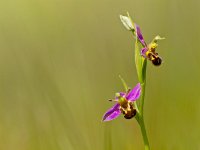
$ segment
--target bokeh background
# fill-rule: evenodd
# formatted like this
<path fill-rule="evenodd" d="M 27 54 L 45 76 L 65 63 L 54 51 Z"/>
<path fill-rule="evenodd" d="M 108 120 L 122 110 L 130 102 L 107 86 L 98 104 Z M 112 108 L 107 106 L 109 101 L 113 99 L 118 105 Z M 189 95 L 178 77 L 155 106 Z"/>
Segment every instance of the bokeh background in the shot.
<path fill-rule="evenodd" d="M 7 150 L 123 150 L 143 150 L 143 143 L 139 128 L 135 120 L 126 120 L 121 116 L 112 122 L 102 123 L 101 119 L 104 112 L 113 105 L 106 100 L 113 97 L 115 92 L 122 91 L 123 87 L 118 77 L 119 73 L 132 88 L 137 82 L 136 70 L 134 63 L 134 40 L 131 34 L 124 28 L 119 19 L 119 14 L 124 14 L 128 11 L 135 22 L 140 25 L 146 41 L 150 42 L 157 34 L 166 37 L 166 40 L 160 42 L 157 50 L 162 57 L 164 61 L 161 67 L 155 67 L 148 62 L 146 95 L 145 104 L 145 120 L 151 147 L 155 150 L 200 150 L 200 144 L 200 91 L 200 71 L 199 67 L 200 61 L 200 0 L 167 0 L 163 1 L 159 0 L 56 0 L 0 0 L 0 150 Z"/>

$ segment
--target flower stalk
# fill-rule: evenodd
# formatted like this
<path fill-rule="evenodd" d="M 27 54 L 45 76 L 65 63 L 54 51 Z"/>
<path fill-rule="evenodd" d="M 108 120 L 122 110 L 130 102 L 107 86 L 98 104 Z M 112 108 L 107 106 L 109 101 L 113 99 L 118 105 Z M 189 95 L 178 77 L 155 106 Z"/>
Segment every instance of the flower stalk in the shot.
<path fill-rule="evenodd" d="M 135 61 L 137 73 L 139 82 L 141 83 L 141 94 L 139 104 L 139 110 L 135 118 L 136 118 L 137 121 L 140 127 L 143 139 L 144 145 L 145 150 L 150 150 L 149 140 L 148 139 L 145 125 L 144 120 L 143 112 L 145 95 L 146 81 L 146 73 L 147 63 L 147 59 L 141 56 L 141 52 L 139 46 L 140 39 L 138 42 L 137 34 L 137 30 L 132 30 L 133 36 L 136 37 L 135 46 Z M 132 23 L 133 25 L 133 23 L 129 15 L 128 16 L 129 18 Z M 136 103 L 135 105 L 137 105 Z"/>
<path fill-rule="evenodd" d="M 128 13 L 128 16 L 120 16 L 120 18 L 122 22 L 129 31 L 131 31 L 136 41 L 135 42 L 135 61 L 138 78 L 139 81 L 141 85 L 141 94 L 139 102 L 139 107 L 138 107 L 136 102 L 134 102 L 134 105 L 139 108 L 136 117 L 135 117 L 140 127 L 143 139 L 144 145 L 145 150 L 150 150 L 149 140 L 148 139 L 145 125 L 144 121 L 144 117 L 143 112 L 145 95 L 146 81 L 146 76 L 147 60 L 145 56 L 144 58 L 142 52 L 145 50 L 145 54 L 147 52 L 148 48 L 148 47 L 144 39 L 140 29 L 138 25 L 134 23 Z M 161 39 L 160 36 L 157 36 L 156 40 L 152 40 L 157 42 L 157 39 Z M 143 51 L 141 51 L 141 47 L 142 45 L 142 49 Z M 133 27 L 134 25 L 134 29 Z"/>
<path fill-rule="evenodd" d="M 144 121 L 143 116 L 139 116 L 139 120 L 137 120 L 139 125 L 140 125 L 140 127 L 143 139 L 145 150 L 150 150 L 150 147 L 147 135 Z"/>
<path fill-rule="evenodd" d="M 143 37 L 140 27 L 135 23 L 132 20 L 128 13 L 127 12 L 127 16 L 124 16 L 120 15 L 120 18 L 124 26 L 127 30 L 132 32 L 133 36 L 135 39 L 135 62 L 139 83 L 132 89 L 130 89 L 127 85 L 124 80 L 121 76 L 119 76 L 125 89 L 125 92 L 122 92 L 116 93 L 115 98 L 114 100 L 108 100 L 115 102 L 114 106 L 107 111 L 104 115 L 102 121 L 110 121 L 116 118 L 121 114 L 123 115 L 125 119 L 130 119 L 134 117 L 137 121 L 140 127 L 142 136 L 143 137 L 144 147 L 145 150 L 150 150 L 150 147 L 144 120 L 144 101 L 145 97 L 146 79 L 147 60 L 151 61 L 154 66 L 159 66 L 163 63 L 161 58 L 156 51 L 157 46 L 158 46 L 157 42 L 160 40 L 166 39 L 159 36 L 159 35 L 154 38 L 151 43 L 147 45 Z"/>
<path fill-rule="evenodd" d="M 143 139 L 145 150 L 150 150 L 150 147 L 148 139 L 146 130 L 145 126 L 143 113 L 145 95 L 146 81 L 146 70 L 147 62 L 145 59 L 142 64 L 142 66 L 141 70 L 137 69 L 138 74 L 138 78 L 141 84 L 141 94 L 139 104 L 139 111 L 136 116 L 136 119 L 140 127 Z M 135 49 L 136 51 L 138 50 L 136 49 Z"/>

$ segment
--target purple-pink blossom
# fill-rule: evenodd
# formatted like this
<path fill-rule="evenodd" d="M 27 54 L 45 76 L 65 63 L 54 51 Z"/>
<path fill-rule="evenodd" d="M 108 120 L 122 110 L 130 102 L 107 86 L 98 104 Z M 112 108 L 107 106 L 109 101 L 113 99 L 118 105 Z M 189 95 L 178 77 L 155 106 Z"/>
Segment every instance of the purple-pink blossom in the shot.
<path fill-rule="evenodd" d="M 162 61 L 162 60 L 158 54 L 155 50 L 158 45 L 157 44 L 155 41 L 151 42 L 148 46 L 146 43 L 143 37 L 140 27 L 136 24 L 135 23 L 136 36 L 142 45 L 144 47 L 141 50 L 141 55 L 145 58 L 146 58 L 152 62 L 155 66 L 157 66 L 161 65 Z M 159 37 L 159 39 L 163 39 L 161 38 Z M 156 40 L 155 38 L 154 40 Z"/>
<path fill-rule="evenodd" d="M 110 121 L 116 118 L 122 113 L 126 119 L 130 119 L 135 116 L 136 112 L 136 110 L 133 105 L 133 102 L 137 100 L 140 97 L 141 93 L 141 86 L 139 82 L 132 90 L 130 90 L 127 92 L 126 93 L 124 92 L 117 93 L 117 95 L 113 101 L 114 101 L 117 103 L 112 106 L 114 107 L 112 107 L 106 111 L 106 112 L 103 116 L 102 122 L 103 121 Z"/>

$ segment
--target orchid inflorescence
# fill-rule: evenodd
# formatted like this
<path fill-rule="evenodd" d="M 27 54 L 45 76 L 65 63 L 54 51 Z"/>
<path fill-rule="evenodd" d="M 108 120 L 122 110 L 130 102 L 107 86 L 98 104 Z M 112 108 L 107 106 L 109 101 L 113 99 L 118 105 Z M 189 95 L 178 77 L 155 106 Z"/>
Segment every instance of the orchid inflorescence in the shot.
<path fill-rule="evenodd" d="M 110 121 L 116 118 L 122 114 L 126 119 L 130 119 L 134 117 L 135 117 L 137 121 L 140 126 L 142 134 L 145 147 L 145 150 L 150 150 L 150 148 L 149 144 L 145 127 L 143 113 L 144 97 L 145 93 L 146 77 L 146 72 L 147 60 L 151 61 L 153 65 L 158 66 L 160 66 L 162 62 L 161 58 L 156 51 L 157 46 L 158 46 L 157 42 L 166 38 L 162 38 L 158 35 L 154 38 L 150 44 L 146 44 L 145 40 L 144 39 L 140 28 L 137 24 L 133 22 L 128 13 L 127 14 L 129 15 L 125 16 L 120 15 L 121 22 L 122 22 L 125 28 L 133 33 L 135 40 L 136 38 L 135 47 L 135 58 L 136 68 L 138 76 L 139 82 L 133 89 L 128 88 L 128 87 L 124 80 L 120 77 L 125 88 L 126 92 L 122 92 L 116 93 L 114 100 L 108 100 L 111 101 L 116 102 L 111 108 L 107 110 L 103 117 L 102 121 Z M 137 105 L 136 100 L 137 100 L 140 99 L 139 108 Z M 141 49 L 138 47 L 142 47 Z"/>
<path fill-rule="evenodd" d="M 123 116 L 128 119 L 132 118 L 136 113 L 136 109 L 134 108 L 132 103 L 137 100 L 140 96 L 141 92 L 141 87 L 140 83 L 138 83 L 135 88 L 134 88 L 130 91 L 127 92 L 129 93 L 122 93 L 122 92 L 115 94 L 119 96 L 116 96 L 114 101 L 117 102 L 114 106 L 105 113 L 102 120 L 105 121 L 109 121 L 114 119 L 118 117 L 121 113 L 125 115 Z M 120 18 L 124 26 L 125 26 L 127 30 L 132 31 L 143 47 L 140 52 L 143 58 L 151 60 L 153 64 L 157 66 L 161 64 L 162 60 L 155 51 L 158 45 L 157 42 L 159 40 L 165 39 L 158 36 L 157 35 L 149 45 L 147 45 L 144 39 L 140 28 L 137 24 L 132 22 L 130 18 L 131 17 L 128 17 L 120 15 Z M 130 97 L 130 95 L 134 96 L 136 97 Z M 132 116 L 130 117 L 127 116 Z"/>

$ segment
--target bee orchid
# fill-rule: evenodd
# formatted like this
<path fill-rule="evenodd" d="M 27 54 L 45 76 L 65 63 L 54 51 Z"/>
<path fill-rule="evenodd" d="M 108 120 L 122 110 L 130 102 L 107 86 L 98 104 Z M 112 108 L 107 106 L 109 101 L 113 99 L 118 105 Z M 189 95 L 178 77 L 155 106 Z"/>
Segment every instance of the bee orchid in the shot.
<path fill-rule="evenodd" d="M 157 42 L 159 40 L 165 39 L 160 37 L 161 36 L 156 36 L 152 42 L 148 45 L 146 43 L 141 32 L 140 28 L 136 23 L 135 25 L 136 35 L 143 47 L 141 50 L 141 55 L 145 58 L 149 59 L 153 64 L 153 65 L 157 66 L 161 65 L 162 61 L 162 60 L 156 51 L 155 51 L 158 45 Z"/>
<path fill-rule="evenodd" d="M 130 119 L 134 117 L 135 116 L 137 112 L 133 105 L 133 102 L 137 100 L 140 97 L 141 93 L 141 86 L 139 82 L 132 90 L 128 90 L 125 94 L 124 92 L 116 93 L 115 99 L 113 100 L 109 100 L 117 103 L 105 113 L 103 117 L 102 121 L 110 121 L 116 118 L 122 113 L 126 119 Z"/>

